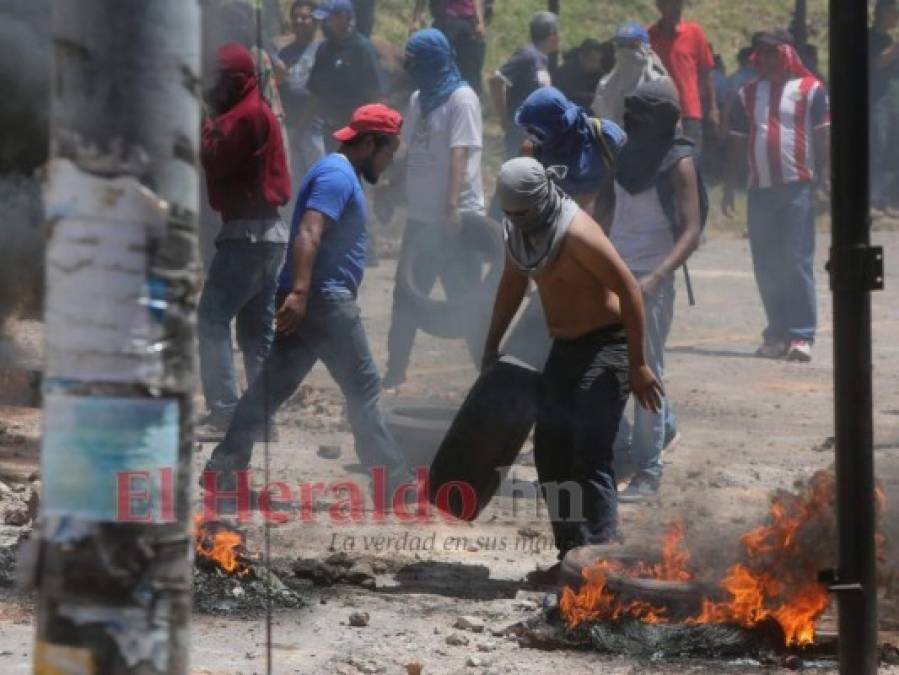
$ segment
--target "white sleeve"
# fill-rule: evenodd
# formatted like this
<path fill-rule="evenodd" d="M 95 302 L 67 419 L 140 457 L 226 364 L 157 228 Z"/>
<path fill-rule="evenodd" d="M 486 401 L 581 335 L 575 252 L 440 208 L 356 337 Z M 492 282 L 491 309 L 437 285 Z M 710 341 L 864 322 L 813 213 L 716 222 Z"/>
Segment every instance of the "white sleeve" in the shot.
<path fill-rule="evenodd" d="M 418 113 L 419 108 L 418 103 L 418 90 L 410 96 L 408 108 L 403 121 L 400 138 L 402 146 L 408 149 L 412 136 L 414 128 L 417 123 Z"/>
<path fill-rule="evenodd" d="M 473 148 L 481 148 L 483 144 L 482 135 L 483 128 L 482 117 L 482 111 L 480 101 L 474 91 L 468 87 L 464 87 L 453 94 L 451 99 L 449 124 L 450 128 L 450 148 L 468 147 Z"/>

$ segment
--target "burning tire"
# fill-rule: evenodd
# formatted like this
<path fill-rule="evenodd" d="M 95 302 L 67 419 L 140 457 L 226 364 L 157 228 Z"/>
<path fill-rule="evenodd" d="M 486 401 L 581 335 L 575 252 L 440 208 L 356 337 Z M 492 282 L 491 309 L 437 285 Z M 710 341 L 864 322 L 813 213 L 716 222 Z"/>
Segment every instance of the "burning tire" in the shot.
<path fill-rule="evenodd" d="M 681 620 L 700 614 L 703 598 L 714 598 L 720 595 L 720 589 L 697 581 L 680 581 L 634 576 L 610 570 L 605 573 L 605 588 L 623 604 L 642 603 L 655 607 L 664 607 L 670 619 Z M 562 561 L 559 576 L 559 584 L 576 592 L 582 588 L 586 581 L 581 571 L 601 561 L 619 565 L 623 569 L 631 569 L 640 564 L 652 565 L 658 562 L 659 554 L 631 549 L 626 550 L 617 545 L 589 545 L 571 549 Z"/>
<path fill-rule="evenodd" d="M 500 228 L 498 224 L 486 217 L 473 213 L 462 214 L 461 245 L 455 249 L 466 256 L 472 256 L 482 264 L 486 263 L 489 267 L 483 277 L 475 280 L 465 294 L 450 301 L 431 298 L 430 289 L 421 289 L 416 279 L 417 265 L 429 263 L 428 256 L 420 255 L 427 242 L 423 237 L 418 237 L 410 243 L 409 255 L 402 256 L 397 271 L 397 289 L 415 308 L 420 329 L 436 337 L 453 339 L 467 336 L 468 327 L 472 325 L 472 315 L 479 318 L 475 321 L 486 324 L 492 300 L 502 272 L 504 255 Z M 446 259 L 445 265 L 461 264 L 460 257 Z"/>

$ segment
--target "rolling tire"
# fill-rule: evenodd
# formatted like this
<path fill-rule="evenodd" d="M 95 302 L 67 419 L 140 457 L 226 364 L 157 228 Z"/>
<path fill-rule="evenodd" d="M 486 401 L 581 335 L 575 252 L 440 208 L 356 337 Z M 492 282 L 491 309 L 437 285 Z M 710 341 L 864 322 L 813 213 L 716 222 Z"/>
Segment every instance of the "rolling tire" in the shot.
<path fill-rule="evenodd" d="M 432 298 L 429 291 L 418 288 L 415 278 L 416 264 L 420 264 L 418 252 L 425 242 L 424 238 L 418 237 L 416 241 L 411 242 L 409 254 L 401 258 L 397 272 L 397 289 L 415 309 L 420 329 L 432 336 L 451 339 L 466 337 L 469 325 L 488 322 L 491 305 L 503 268 L 504 254 L 501 227 L 487 217 L 474 213 L 463 213 L 461 232 L 462 245 L 455 249 L 466 255 L 473 255 L 490 265 L 485 277 L 472 284 L 470 292 L 451 301 Z M 447 265 L 455 264 L 455 259 L 446 260 Z M 476 321 L 472 320 L 473 313 Z"/>
<path fill-rule="evenodd" d="M 539 372 L 504 357 L 478 378 L 458 412 L 432 463 L 429 476 L 429 500 L 438 508 L 462 520 L 473 521 L 493 497 L 505 475 L 504 471 L 514 462 L 536 420 L 538 401 Z"/>

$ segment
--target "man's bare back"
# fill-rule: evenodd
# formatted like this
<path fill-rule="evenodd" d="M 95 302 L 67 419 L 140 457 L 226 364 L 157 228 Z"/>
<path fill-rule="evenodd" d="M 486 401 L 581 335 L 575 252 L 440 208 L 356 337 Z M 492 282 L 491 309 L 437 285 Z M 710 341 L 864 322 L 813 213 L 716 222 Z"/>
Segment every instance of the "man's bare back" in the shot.
<path fill-rule="evenodd" d="M 534 277 L 540 295 L 550 334 L 554 337 L 565 339 L 576 339 L 598 328 L 613 324 L 620 324 L 622 320 L 619 298 L 606 287 L 575 253 L 575 249 L 598 236 L 605 239 L 600 226 L 582 210 L 574 218 L 558 257 L 550 267 Z"/>

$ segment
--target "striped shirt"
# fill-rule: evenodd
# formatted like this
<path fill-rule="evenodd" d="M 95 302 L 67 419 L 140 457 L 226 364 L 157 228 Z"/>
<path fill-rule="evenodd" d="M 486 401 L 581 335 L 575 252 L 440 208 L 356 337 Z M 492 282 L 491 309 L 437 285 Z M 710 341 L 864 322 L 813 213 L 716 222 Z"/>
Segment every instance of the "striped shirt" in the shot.
<path fill-rule="evenodd" d="M 732 109 L 731 134 L 747 138 L 750 188 L 769 188 L 800 181 L 811 182 L 814 178 L 815 162 L 813 132 L 830 125 L 829 101 L 824 85 L 814 77 L 793 78 L 781 84 L 759 78 L 743 87 Z"/>

